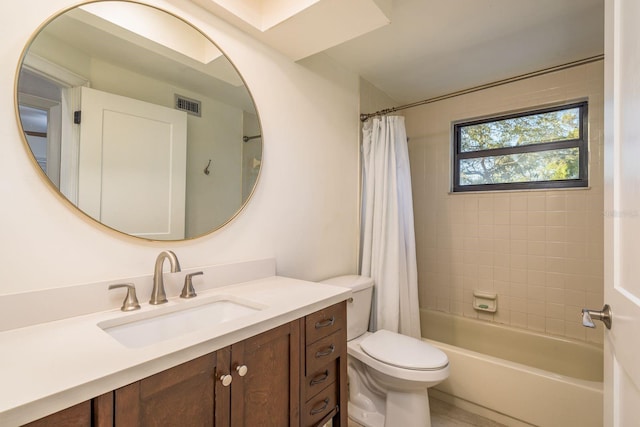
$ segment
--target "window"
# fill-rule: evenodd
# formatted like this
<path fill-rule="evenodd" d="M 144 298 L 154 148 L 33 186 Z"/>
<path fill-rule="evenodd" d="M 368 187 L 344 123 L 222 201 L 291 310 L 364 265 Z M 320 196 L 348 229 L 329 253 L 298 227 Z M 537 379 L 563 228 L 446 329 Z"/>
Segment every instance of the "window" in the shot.
<path fill-rule="evenodd" d="M 587 161 L 588 146 L 587 131 L 587 102 L 573 104 L 492 118 L 454 124 L 454 192 L 548 188 L 583 187 L 588 186 Z"/>

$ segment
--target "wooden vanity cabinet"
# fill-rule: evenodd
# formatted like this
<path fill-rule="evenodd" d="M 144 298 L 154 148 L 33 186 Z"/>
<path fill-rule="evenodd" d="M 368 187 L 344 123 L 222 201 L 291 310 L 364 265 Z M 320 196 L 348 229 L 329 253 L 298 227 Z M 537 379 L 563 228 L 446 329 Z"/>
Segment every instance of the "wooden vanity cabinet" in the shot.
<path fill-rule="evenodd" d="M 219 404 L 225 399 L 219 399 L 220 382 L 216 386 L 216 414 L 230 414 L 230 421 L 215 425 L 239 427 L 267 426 L 280 427 L 285 426 L 320 427 L 333 420 L 333 427 L 347 427 L 347 400 L 346 302 L 342 302 L 233 345 L 230 350 L 222 350 L 218 352 L 219 363 L 229 357 L 233 379 L 230 396 L 230 411 L 223 411 Z M 243 366 L 247 367 L 246 376 L 240 376 L 239 371 Z"/>
<path fill-rule="evenodd" d="M 214 426 L 214 392 L 216 368 L 216 353 L 211 353 L 161 372 L 116 390 L 114 410 L 115 416 L 115 425 L 119 427 L 135 427 L 145 425 L 185 426 Z"/>
<path fill-rule="evenodd" d="M 91 425 L 92 421 L 91 412 L 91 401 L 86 401 L 45 417 L 27 424 L 24 427 L 42 427 L 67 426 L 84 426 Z"/>
<path fill-rule="evenodd" d="M 164 371 L 29 424 L 30 427 L 61 426 L 129 427 L 138 426 L 189 426 L 242 427 L 322 426 L 332 419 L 334 427 L 347 427 L 346 340 L 346 306 L 343 302 Z M 229 375 L 232 382 L 222 382 L 221 377 Z"/>
<path fill-rule="evenodd" d="M 300 423 L 301 427 L 311 427 L 322 426 L 332 419 L 334 426 L 346 427 L 348 422 L 347 414 L 348 394 L 347 386 L 346 321 L 346 303 L 342 302 L 306 316 L 304 320 L 304 334 L 302 353 L 304 360 L 302 368 L 303 376 L 301 391 L 303 406 Z"/>
<path fill-rule="evenodd" d="M 299 404 L 300 364 L 299 360 L 300 319 L 159 373 L 119 389 L 115 391 L 115 427 L 132 427 L 153 425 L 162 426 L 214 426 L 218 427 L 239 426 L 297 426 L 299 417 Z M 225 384 L 220 377 L 231 375 L 231 383 Z"/>
<path fill-rule="evenodd" d="M 58 427 L 62 426 L 69 427 L 85 427 L 89 426 L 102 427 L 113 427 L 113 393 L 110 392 L 105 394 L 65 409 L 27 424 L 23 425 L 26 427 Z"/>
<path fill-rule="evenodd" d="M 231 346 L 231 369 L 233 380 L 230 389 L 230 424 L 221 424 L 235 426 L 269 426 L 278 427 L 299 425 L 300 408 L 299 400 L 300 392 L 300 354 L 299 349 L 301 320 L 297 320 L 237 343 Z M 243 377 L 239 373 L 246 366 L 246 373 Z M 218 405 L 215 410 L 220 413 L 221 409 Z"/>

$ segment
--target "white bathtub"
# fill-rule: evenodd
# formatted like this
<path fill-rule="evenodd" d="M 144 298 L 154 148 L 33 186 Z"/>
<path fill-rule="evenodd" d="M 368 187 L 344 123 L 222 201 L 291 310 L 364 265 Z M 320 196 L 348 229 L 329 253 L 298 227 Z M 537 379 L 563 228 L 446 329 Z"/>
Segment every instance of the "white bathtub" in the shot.
<path fill-rule="evenodd" d="M 603 417 L 603 352 L 601 347 L 566 339 L 553 337 L 518 329 L 430 310 L 421 309 L 422 334 L 426 341 L 440 348 L 448 355 L 451 369 L 449 379 L 437 386 L 429 393 L 455 405 L 511 426 L 533 425 L 538 426 L 579 427 L 601 427 Z"/>

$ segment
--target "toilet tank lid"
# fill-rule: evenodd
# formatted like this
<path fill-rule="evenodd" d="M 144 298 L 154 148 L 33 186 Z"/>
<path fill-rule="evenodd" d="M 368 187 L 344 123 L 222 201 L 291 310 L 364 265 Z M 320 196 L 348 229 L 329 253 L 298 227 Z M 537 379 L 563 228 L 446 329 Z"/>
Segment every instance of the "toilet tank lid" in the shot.
<path fill-rule="evenodd" d="M 340 286 L 350 288 L 354 292 L 362 290 L 369 288 L 373 286 L 373 279 L 369 277 L 365 276 L 357 275 L 344 275 L 327 279 L 320 282 L 321 283 L 337 286 Z"/>

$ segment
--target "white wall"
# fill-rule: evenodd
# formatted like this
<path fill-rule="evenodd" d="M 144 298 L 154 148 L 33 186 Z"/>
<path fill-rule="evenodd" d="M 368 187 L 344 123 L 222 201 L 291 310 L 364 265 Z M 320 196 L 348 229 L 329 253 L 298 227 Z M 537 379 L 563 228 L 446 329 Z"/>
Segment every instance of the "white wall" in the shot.
<path fill-rule="evenodd" d="M 156 5 L 190 21 L 219 44 L 241 72 L 254 97 L 262 121 L 264 139 L 263 168 L 254 197 L 237 219 L 219 232 L 192 241 L 175 243 L 146 242 L 103 229 L 73 209 L 46 186 L 24 147 L 15 114 L 14 90 L 16 71 L 23 48 L 39 25 L 52 15 L 76 3 L 69 0 L 30 0 L 3 7 L 0 22 L 4 35 L 0 52 L 0 136 L 3 154 L 0 158 L 0 272 L 0 295 L 148 274 L 159 251 L 166 248 L 175 250 L 184 268 L 263 257 L 276 257 L 279 274 L 313 280 L 332 275 L 355 272 L 357 261 L 358 119 L 358 77 L 321 57 L 308 61 L 303 65 L 296 64 L 205 12 L 186 0 L 149 0 L 148 4 Z"/>
<path fill-rule="evenodd" d="M 219 227 L 235 214 L 242 205 L 242 149 L 243 111 L 213 99 L 178 89 L 176 93 L 202 101 L 203 117 L 188 115 L 187 182 L 186 205 L 186 237 L 199 236 Z M 210 158 L 211 162 L 208 175 L 203 172 Z"/>
<path fill-rule="evenodd" d="M 392 107 L 396 107 L 400 104 L 394 100 L 365 79 L 360 78 L 360 103 L 361 113 L 371 113 Z M 402 113 L 398 111 L 397 115 L 402 115 Z"/>

